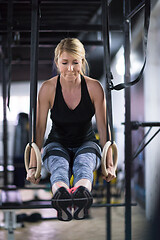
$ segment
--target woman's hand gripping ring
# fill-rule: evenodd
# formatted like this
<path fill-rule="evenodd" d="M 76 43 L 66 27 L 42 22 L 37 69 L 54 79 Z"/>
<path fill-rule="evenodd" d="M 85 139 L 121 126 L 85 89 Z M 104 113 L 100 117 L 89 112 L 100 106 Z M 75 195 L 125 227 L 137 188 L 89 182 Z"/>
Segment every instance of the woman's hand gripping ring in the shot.
<path fill-rule="evenodd" d="M 41 155 L 40 151 L 38 147 L 35 143 L 31 143 L 31 144 L 28 143 L 25 149 L 24 158 L 25 162 L 25 166 L 27 173 L 29 169 L 29 161 L 30 151 L 32 147 L 35 153 L 37 162 L 37 166 L 35 174 L 35 179 L 38 179 L 40 177 L 41 169 L 42 160 L 41 159 Z"/>
<path fill-rule="evenodd" d="M 107 141 L 103 148 L 101 162 L 102 174 L 106 177 L 108 176 L 107 165 L 107 161 L 106 163 L 107 157 L 107 153 L 110 147 L 112 147 L 113 155 L 113 164 L 116 171 L 117 166 L 118 154 L 117 146 L 115 142 L 114 141 L 112 145 L 111 141 Z"/>

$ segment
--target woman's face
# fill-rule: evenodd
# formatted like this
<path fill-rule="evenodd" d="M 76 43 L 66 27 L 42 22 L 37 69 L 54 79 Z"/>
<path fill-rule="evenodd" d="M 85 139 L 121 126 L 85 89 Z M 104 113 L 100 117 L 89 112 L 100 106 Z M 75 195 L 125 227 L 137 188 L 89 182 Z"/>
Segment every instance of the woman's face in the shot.
<path fill-rule="evenodd" d="M 82 59 L 74 56 L 73 55 L 69 53 L 64 51 L 60 56 L 58 59 L 57 66 L 60 72 L 61 76 L 67 80 L 71 80 L 70 81 L 74 80 L 78 77 L 80 77 L 80 74 L 82 66 Z"/>

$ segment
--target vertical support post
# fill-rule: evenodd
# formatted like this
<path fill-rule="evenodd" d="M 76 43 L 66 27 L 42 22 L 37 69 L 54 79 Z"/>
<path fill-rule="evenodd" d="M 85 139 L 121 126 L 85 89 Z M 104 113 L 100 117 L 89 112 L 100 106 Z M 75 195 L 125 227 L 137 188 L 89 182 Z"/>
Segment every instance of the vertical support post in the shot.
<path fill-rule="evenodd" d="M 6 54 L 2 53 L 3 55 L 1 60 L 2 78 L 2 87 L 3 105 L 3 159 L 4 157 L 3 162 L 4 169 L 3 173 L 4 175 L 3 174 L 4 183 L 3 181 L 4 186 L 7 186 L 8 184 L 8 173 L 7 169 L 8 161 L 8 132 L 7 115 L 7 90 L 6 73 L 5 55 Z M 3 47 L 4 45 L 4 41 L 7 40 L 3 38 Z"/>
<path fill-rule="evenodd" d="M 8 15 L 7 32 L 7 60 L 8 58 L 7 65 L 7 71 L 8 87 L 8 102 L 7 104 L 9 108 L 10 98 L 10 90 L 11 80 L 12 64 L 12 50 L 11 46 L 12 42 L 12 30 L 13 14 L 13 1 L 8 1 Z"/>
<path fill-rule="evenodd" d="M 4 218 L 5 224 L 4 226 L 6 230 L 7 228 L 8 232 L 8 238 L 9 240 L 13 240 L 15 239 L 14 236 L 14 228 L 15 230 L 17 226 L 16 221 L 16 215 L 15 210 L 7 210 L 5 211 L 4 212 Z"/>
<path fill-rule="evenodd" d="M 12 25 L 13 7 L 13 3 L 14 2 L 10 1 L 8 3 L 8 8 L 7 15 L 8 19 L 7 26 L 7 35 L 3 36 L 2 39 L 2 54 L 1 58 L 2 86 L 3 106 L 3 157 L 4 157 L 3 161 L 4 171 L 4 183 L 3 181 L 4 186 L 7 186 L 8 184 L 8 171 L 7 167 L 8 165 L 8 131 L 7 112 L 7 86 L 8 84 L 8 89 L 10 88 L 11 76 L 11 69 L 12 53 L 11 49 L 12 37 Z M 8 95 L 8 102 L 9 100 L 9 93 Z"/>
<path fill-rule="evenodd" d="M 36 142 L 36 118 L 37 98 L 37 88 L 38 68 L 38 57 L 39 37 L 39 0 L 32 0 L 32 5 L 31 24 L 31 51 L 30 70 L 30 123 L 29 140 L 31 144 L 32 140 L 34 142 Z"/>
<path fill-rule="evenodd" d="M 109 8 L 108 6 L 109 4 L 108 0 L 103 0 L 101 1 L 102 5 L 102 31 L 103 37 L 104 57 L 104 75 L 106 80 L 106 84 L 105 88 L 107 104 L 107 110 L 109 111 L 106 111 L 107 116 L 106 117 L 106 130 L 107 138 L 109 141 L 110 137 L 108 126 L 110 126 L 111 132 L 111 141 L 113 144 L 113 128 L 112 109 L 112 102 L 110 85 L 113 83 L 111 83 L 112 75 L 110 69 L 110 53 L 109 34 Z M 106 209 L 106 238 L 107 240 L 111 240 L 111 209 L 112 208 L 108 207 Z M 107 199 L 107 203 L 109 204 L 111 200 L 110 183 L 107 183 L 107 193 L 106 195 Z"/>
<path fill-rule="evenodd" d="M 109 207 L 107 207 L 106 212 L 106 222 L 107 220 L 106 227 L 107 227 L 106 232 L 106 240 L 111 240 L 111 208 Z M 111 202 L 111 198 L 110 187 L 110 183 L 107 183 L 107 204 L 110 204 Z"/>
<path fill-rule="evenodd" d="M 131 138 L 131 109 L 130 104 L 131 106 L 130 97 L 130 88 L 125 88 L 125 204 L 126 202 L 125 211 L 125 240 L 131 240 L 131 158 L 132 150 L 131 143 L 132 145 Z M 125 70 L 125 74 L 124 79 L 125 83 L 131 82 L 130 81 L 130 42 L 131 24 L 129 20 L 127 20 L 127 15 L 129 14 L 130 10 L 130 0 L 126 1 L 127 0 L 123 0 L 123 6 L 124 26 L 124 50 Z"/>

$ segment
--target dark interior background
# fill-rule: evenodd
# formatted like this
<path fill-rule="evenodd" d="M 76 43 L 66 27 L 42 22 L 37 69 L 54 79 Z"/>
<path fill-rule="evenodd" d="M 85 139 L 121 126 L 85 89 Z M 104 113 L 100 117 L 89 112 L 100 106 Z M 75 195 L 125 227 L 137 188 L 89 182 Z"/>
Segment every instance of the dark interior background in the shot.
<path fill-rule="evenodd" d="M 54 48 L 61 39 L 67 37 L 77 37 L 84 43 L 87 53 L 87 57 L 90 67 L 90 75 L 98 80 L 103 74 L 103 50 L 101 32 L 102 25 L 101 0 L 41 0 L 39 9 L 41 17 L 40 20 L 39 43 L 39 59 L 38 80 L 45 80 L 49 78 L 54 74 L 53 67 L 53 62 Z M 4 0 L 0 0 L 0 45 L 7 49 L 7 27 L 10 20 L 12 27 L 12 81 L 29 81 L 30 77 L 30 46 L 31 12 L 31 0 L 13 0 L 13 14 L 12 21 L 8 17 L 8 1 Z M 115 55 L 123 43 L 123 0 L 109 0 L 109 17 L 110 31 L 110 42 L 111 60 Z M 143 8 L 135 15 L 131 21 L 132 30 L 137 22 L 138 21 L 143 21 Z M 139 5 L 143 5 L 144 1 L 136 0 L 131 0 L 131 12 Z M 137 50 L 143 59 L 143 50 L 141 44 L 139 49 L 137 45 Z"/>

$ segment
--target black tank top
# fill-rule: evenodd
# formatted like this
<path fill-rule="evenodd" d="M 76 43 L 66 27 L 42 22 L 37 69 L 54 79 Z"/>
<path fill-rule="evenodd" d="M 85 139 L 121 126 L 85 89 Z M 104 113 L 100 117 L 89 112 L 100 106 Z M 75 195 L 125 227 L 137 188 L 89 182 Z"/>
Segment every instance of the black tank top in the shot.
<path fill-rule="evenodd" d="M 92 141 L 97 142 L 95 136 L 94 132 L 92 128 L 92 124 L 91 120 L 95 112 L 94 106 L 89 95 L 85 79 L 82 75 L 81 78 L 81 99 L 78 105 L 75 109 L 71 110 L 67 105 L 63 97 L 60 81 L 60 74 L 57 79 L 57 83 L 54 103 L 53 107 L 50 112 L 50 117 L 52 121 L 52 127 L 47 139 L 45 145 L 52 142 L 57 142 L 61 143 L 64 147 L 72 147 L 70 148 L 79 147 L 83 143 L 87 141 Z"/>

